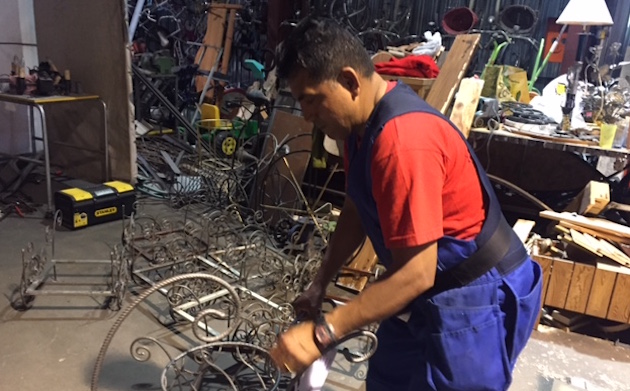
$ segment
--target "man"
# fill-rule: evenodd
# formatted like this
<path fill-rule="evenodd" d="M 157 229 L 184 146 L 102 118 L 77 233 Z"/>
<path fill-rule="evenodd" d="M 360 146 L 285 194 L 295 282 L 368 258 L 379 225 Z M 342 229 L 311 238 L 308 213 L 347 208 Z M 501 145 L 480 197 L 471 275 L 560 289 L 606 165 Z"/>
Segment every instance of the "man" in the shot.
<path fill-rule="evenodd" d="M 319 308 L 327 285 L 367 234 L 388 272 L 367 287 L 353 300 L 318 319 L 297 324 L 281 335 L 271 354 L 277 365 L 289 372 L 301 372 L 345 334 L 380 320 L 378 349 L 369 362 L 366 390 L 506 390 L 510 383 L 512 369 L 534 326 L 540 308 L 541 270 L 528 256 L 520 242 L 503 217 L 488 179 L 460 133 L 445 117 L 429 106 L 405 85 L 385 81 L 375 72 L 369 56 L 358 41 L 348 31 L 329 20 L 305 19 L 280 47 L 277 62 L 279 76 L 287 80 L 293 96 L 300 102 L 304 117 L 334 140 L 345 140 L 347 196 L 321 267 L 312 284 L 294 304 L 297 310 L 311 312 Z"/>

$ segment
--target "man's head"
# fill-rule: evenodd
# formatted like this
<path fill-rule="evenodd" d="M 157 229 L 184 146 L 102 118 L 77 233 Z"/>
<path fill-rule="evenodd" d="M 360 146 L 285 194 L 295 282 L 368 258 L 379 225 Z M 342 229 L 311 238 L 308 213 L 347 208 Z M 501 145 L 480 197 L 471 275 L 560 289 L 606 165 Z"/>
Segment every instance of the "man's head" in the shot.
<path fill-rule="evenodd" d="M 288 81 L 293 95 L 300 102 L 305 119 L 313 122 L 330 137 L 336 139 L 345 139 L 352 129 L 362 124 L 371 110 L 364 103 L 366 93 L 370 94 L 372 90 L 369 84 L 374 74 L 374 68 L 369 55 L 359 40 L 347 30 L 332 20 L 324 19 L 306 18 L 300 22 L 296 28 L 280 46 L 278 52 L 277 65 L 278 76 Z"/>

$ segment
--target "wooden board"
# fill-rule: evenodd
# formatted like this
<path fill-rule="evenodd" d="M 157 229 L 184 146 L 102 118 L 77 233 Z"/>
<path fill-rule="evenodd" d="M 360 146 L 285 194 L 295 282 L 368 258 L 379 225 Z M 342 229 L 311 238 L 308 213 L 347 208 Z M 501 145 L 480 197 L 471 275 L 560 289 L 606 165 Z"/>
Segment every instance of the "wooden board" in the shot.
<path fill-rule="evenodd" d="M 475 78 L 464 78 L 461 82 L 455 100 L 454 106 L 451 114 L 450 119 L 464 135 L 467 139 L 471 128 L 478 105 L 484 83 L 484 80 Z"/>
<path fill-rule="evenodd" d="M 198 69 L 201 71 L 211 71 L 216 62 L 223 44 L 227 14 L 228 10 L 226 7 L 221 7 L 220 4 L 212 4 L 207 15 L 207 28 L 202 42 L 203 46 L 198 51 L 195 58 L 195 64 L 199 65 Z M 208 77 L 201 75 L 195 77 L 195 85 L 197 93 L 202 91 Z M 208 97 L 212 97 L 214 91 L 210 90 L 207 94 Z"/>
<path fill-rule="evenodd" d="M 227 74 L 231 55 L 231 51 L 233 40 L 235 25 L 235 21 L 237 12 L 240 8 L 240 6 L 237 8 L 232 8 L 228 9 L 227 24 L 227 28 L 223 45 L 224 49 L 223 54 L 221 60 L 222 61 L 220 70 L 223 74 Z"/>
<path fill-rule="evenodd" d="M 604 318 L 607 316 L 610 301 L 610 297 L 612 293 L 616 277 L 615 273 L 597 268 L 593 280 L 591 292 L 588 301 L 585 314 L 589 315 Z"/>
<path fill-rule="evenodd" d="M 565 221 L 559 221 L 560 226 L 586 233 L 602 239 L 606 239 L 615 242 L 630 244 L 630 238 L 612 234 L 610 233 L 605 233 L 598 231 L 594 229 L 588 228 L 581 226 Z"/>
<path fill-rule="evenodd" d="M 545 135 L 538 133 L 525 131 L 503 124 L 502 128 L 510 132 L 518 135 L 527 136 L 533 138 L 542 140 L 551 141 L 563 144 L 571 144 L 583 146 L 596 146 L 599 144 L 597 142 L 575 138 L 563 137 L 556 137 L 549 135 Z"/>
<path fill-rule="evenodd" d="M 534 255 L 532 257 L 535 261 L 539 263 L 542 269 L 543 273 L 542 299 L 542 303 L 544 303 L 546 299 L 546 294 L 551 273 L 552 263 L 552 258 L 544 256 L 538 256 Z"/>
<path fill-rule="evenodd" d="M 610 301 L 610 305 L 607 317 L 607 319 L 620 322 L 627 323 L 630 318 L 630 275 L 620 274 L 617 277 L 614 289 Z"/>
<path fill-rule="evenodd" d="M 357 275 L 347 275 L 338 278 L 336 285 L 361 293 L 368 281 L 368 277 L 364 273 L 373 273 L 374 270 L 378 262 L 378 259 L 374 251 L 371 241 L 367 237 L 359 250 L 345 270 L 357 270 L 361 272 Z"/>
<path fill-rule="evenodd" d="M 605 233 L 609 233 L 615 235 L 630 238 L 630 227 L 615 223 L 609 220 L 594 218 L 590 218 L 565 212 L 560 213 L 549 211 L 541 211 L 539 215 L 545 218 L 558 221 L 564 221 Z"/>
<path fill-rule="evenodd" d="M 594 266 L 576 263 L 574 267 L 566 302 L 564 308 L 567 310 L 582 313 L 586 310 L 589 295 L 595 273 L 595 268 Z"/>
<path fill-rule="evenodd" d="M 453 99 L 456 89 L 460 82 L 464 77 L 470 63 L 478 47 L 481 35 L 479 34 L 463 34 L 457 36 L 440 71 L 426 99 L 429 104 L 445 115 Z"/>
<path fill-rule="evenodd" d="M 400 81 L 405 84 L 406 84 L 411 88 L 422 98 L 426 98 L 434 83 L 436 79 L 422 78 L 409 77 L 389 75 L 381 74 L 381 77 L 386 80 L 393 80 Z"/>
<path fill-rule="evenodd" d="M 535 225 L 535 221 L 528 220 L 522 219 L 518 219 L 512 227 L 516 234 L 518 236 L 522 243 L 525 243 L 531 231 Z"/>
<path fill-rule="evenodd" d="M 545 302 L 547 288 L 550 274 L 551 270 L 552 258 L 547 257 L 543 256 L 539 256 L 533 255 L 532 258 L 535 261 L 540 264 L 543 273 L 542 277 L 543 279 L 543 283 L 541 295 L 541 303 Z M 534 327 L 535 329 L 539 323 L 540 325 L 540 320 L 542 316 L 542 305 L 539 312 L 538 319 Z"/>
<path fill-rule="evenodd" d="M 558 259 L 553 261 L 552 270 L 548 285 L 544 304 L 547 305 L 558 308 L 564 308 L 566 301 L 572 274 L 574 263 L 569 261 L 565 261 Z"/>

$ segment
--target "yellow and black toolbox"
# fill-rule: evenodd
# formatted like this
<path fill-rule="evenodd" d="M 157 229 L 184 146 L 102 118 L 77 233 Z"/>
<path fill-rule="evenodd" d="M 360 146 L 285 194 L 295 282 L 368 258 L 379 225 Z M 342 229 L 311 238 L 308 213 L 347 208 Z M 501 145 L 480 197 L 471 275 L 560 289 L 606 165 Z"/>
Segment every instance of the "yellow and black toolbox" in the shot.
<path fill-rule="evenodd" d="M 132 185 L 119 181 L 110 181 L 97 186 L 83 189 L 79 188 L 70 188 L 62 190 L 56 192 L 54 198 L 56 210 L 60 210 L 62 214 L 62 225 L 70 229 L 75 229 L 90 226 L 101 223 L 121 219 L 123 215 L 128 216 L 132 214 L 136 198 L 135 191 Z"/>

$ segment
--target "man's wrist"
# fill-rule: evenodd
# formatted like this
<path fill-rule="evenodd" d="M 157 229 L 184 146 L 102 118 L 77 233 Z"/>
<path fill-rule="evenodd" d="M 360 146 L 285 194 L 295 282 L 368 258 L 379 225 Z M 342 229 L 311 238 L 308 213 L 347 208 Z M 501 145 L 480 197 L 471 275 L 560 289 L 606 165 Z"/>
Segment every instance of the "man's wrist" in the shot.
<path fill-rule="evenodd" d="M 323 315 L 318 317 L 314 324 L 314 336 L 313 336 L 315 344 L 322 355 L 326 351 L 332 346 L 336 344 L 338 340 L 337 339 L 334 328 L 329 322 L 328 323 L 326 319 Z"/>

